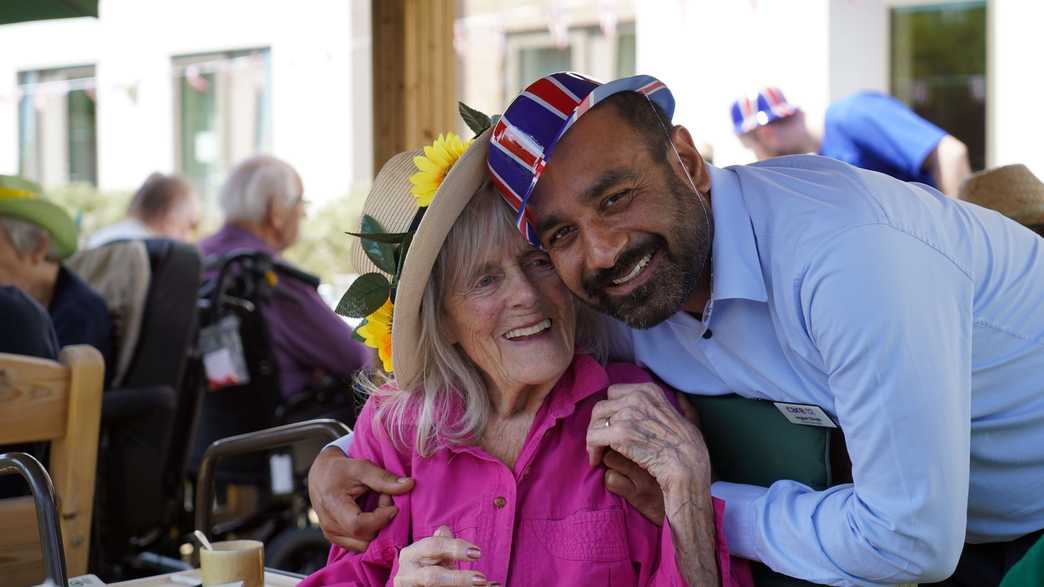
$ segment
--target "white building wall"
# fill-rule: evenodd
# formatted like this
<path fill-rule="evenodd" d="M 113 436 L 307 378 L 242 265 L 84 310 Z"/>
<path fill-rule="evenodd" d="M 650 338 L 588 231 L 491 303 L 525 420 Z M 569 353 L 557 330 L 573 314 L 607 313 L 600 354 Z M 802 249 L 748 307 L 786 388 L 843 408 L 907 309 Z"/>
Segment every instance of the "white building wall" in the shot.
<path fill-rule="evenodd" d="M 727 109 L 734 98 L 761 85 L 779 85 L 791 101 L 804 109 L 811 124 L 821 119 L 829 102 L 861 89 L 889 90 L 889 11 L 894 5 L 919 3 L 923 0 L 757 0 L 724 2 L 715 0 L 652 0 L 637 3 L 638 70 L 661 78 L 672 89 L 678 102 L 675 121 L 690 128 L 696 141 L 712 144 L 716 163 L 725 165 L 752 161 L 753 157 L 734 137 Z M 1044 148 L 1039 147 L 1044 131 L 1044 116 L 1037 116 L 1033 101 L 1044 94 L 1044 76 L 1038 73 L 1044 50 L 1044 35 L 1040 34 L 1039 23 L 1044 22 L 1044 3 L 1019 0 L 989 0 L 988 9 L 989 24 L 987 122 L 987 167 L 1019 162 L 1027 164 L 1039 177 L 1044 178 Z"/>
<path fill-rule="evenodd" d="M 745 150 L 733 134 L 729 108 L 734 99 L 766 85 L 778 85 L 791 101 L 802 106 L 812 120 L 821 115 L 830 99 L 828 48 L 830 38 L 828 0 L 774 0 L 742 1 L 694 0 L 656 0 L 637 3 L 637 70 L 661 78 L 672 90 L 677 102 L 675 122 L 688 127 L 697 143 L 708 143 L 713 146 L 715 163 L 725 165 L 753 161 L 753 155 Z"/>
<path fill-rule="evenodd" d="M 1044 3 L 1021 0 L 992 0 L 988 6 L 989 29 L 988 33 L 987 156 L 989 166 L 1024 163 L 1040 178 L 1044 181 L 1044 148 L 1041 143 L 1044 132 L 1044 117 L 1040 113 L 1039 105 L 1044 94 L 1044 76 L 1040 62 L 1044 57 L 1044 36 L 1039 26 L 1044 20 Z"/>
<path fill-rule="evenodd" d="M 174 170 L 176 159 L 174 84 L 171 57 L 209 52 L 267 47 L 271 50 L 272 124 L 272 153 L 296 165 L 304 178 L 308 198 L 320 201 L 347 194 L 356 183 L 368 181 L 372 173 L 372 132 L 369 94 L 371 89 L 368 3 L 340 0 L 309 0 L 303 3 L 280 0 L 101 0 L 100 18 L 37 22 L 0 27 L 0 127 L 0 173 L 16 173 L 18 168 L 17 71 L 95 63 L 97 80 L 98 179 L 101 190 L 133 190 L 151 170 Z"/>

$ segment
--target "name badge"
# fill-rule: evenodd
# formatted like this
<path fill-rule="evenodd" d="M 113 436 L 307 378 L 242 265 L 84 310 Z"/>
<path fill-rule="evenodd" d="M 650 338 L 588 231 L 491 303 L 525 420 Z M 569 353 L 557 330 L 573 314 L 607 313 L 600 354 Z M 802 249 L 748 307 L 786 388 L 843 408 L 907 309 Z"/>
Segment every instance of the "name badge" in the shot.
<path fill-rule="evenodd" d="M 816 405 L 780 402 L 772 402 L 775 406 L 784 416 L 789 421 L 794 424 L 830 428 L 837 428 L 838 426 L 828 414 L 823 409 Z"/>

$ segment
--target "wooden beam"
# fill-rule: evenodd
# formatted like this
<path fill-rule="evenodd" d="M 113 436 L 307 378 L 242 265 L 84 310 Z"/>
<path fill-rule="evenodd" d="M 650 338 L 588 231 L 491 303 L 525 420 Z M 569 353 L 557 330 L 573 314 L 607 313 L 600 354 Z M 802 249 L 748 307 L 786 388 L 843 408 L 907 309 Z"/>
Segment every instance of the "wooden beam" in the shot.
<path fill-rule="evenodd" d="M 456 106 L 457 100 L 456 57 L 453 46 L 453 28 L 456 0 L 371 0 L 372 12 L 373 61 L 374 173 L 394 154 L 430 144 L 438 134 L 456 129 Z"/>

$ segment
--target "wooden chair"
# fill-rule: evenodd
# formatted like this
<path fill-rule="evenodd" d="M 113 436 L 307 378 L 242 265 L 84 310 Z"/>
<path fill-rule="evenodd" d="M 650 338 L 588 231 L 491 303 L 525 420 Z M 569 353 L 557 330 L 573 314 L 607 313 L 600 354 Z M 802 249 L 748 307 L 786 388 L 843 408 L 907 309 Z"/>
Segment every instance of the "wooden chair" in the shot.
<path fill-rule="evenodd" d="M 69 577 L 85 574 L 87 570 L 103 382 L 104 362 L 98 350 L 83 344 L 62 349 L 58 362 L 42 359 L 0 353 L 0 445 L 33 442 L 50 442 L 49 470 L 57 494 L 65 556 Z M 0 500 L 0 574 L 5 585 L 26 585 L 38 583 L 44 574 L 34 504 L 31 497 Z"/>

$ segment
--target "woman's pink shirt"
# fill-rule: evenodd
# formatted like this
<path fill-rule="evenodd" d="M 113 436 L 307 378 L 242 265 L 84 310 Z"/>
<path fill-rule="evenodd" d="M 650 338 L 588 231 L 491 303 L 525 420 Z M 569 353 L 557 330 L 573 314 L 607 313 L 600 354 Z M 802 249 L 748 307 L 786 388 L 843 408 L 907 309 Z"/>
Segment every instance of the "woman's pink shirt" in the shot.
<path fill-rule="evenodd" d="M 539 409 L 513 469 L 474 445 L 450 445 L 439 448 L 426 459 L 410 448 L 396 447 L 383 427 L 373 425 L 375 399 L 370 399 L 359 416 L 349 456 L 370 461 L 397 475 L 414 478 L 416 486 L 409 494 L 393 498 L 400 512 L 360 555 L 334 546 L 326 567 L 307 578 L 300 587 L 390 585 L 398 569 L 398 550 L 433 534 L 442 525 L 449 526 L 455 536 L 480 547 L 482 555 L 477 561 L 458 563 L 458 568 L 482 571 L 489 580 L 504 585 L 540 585 L 685 586 L 677 565 L 669 522 L 657 527 L 621 498 L 605 489 L 603 466 L 590 467 L 585 439 L 594 404 L 606 398 L 608 386 L 617 383 L 641 383 L 653 381 L 649 374 L 635 365 L 613 364 L 604 367 L 589 356 L 579 354 Z M 721 527 L 725 503 L 715 499 L 717 558 L 723 586 L 752 586 L 747 561 L 730 557 Z"/>

